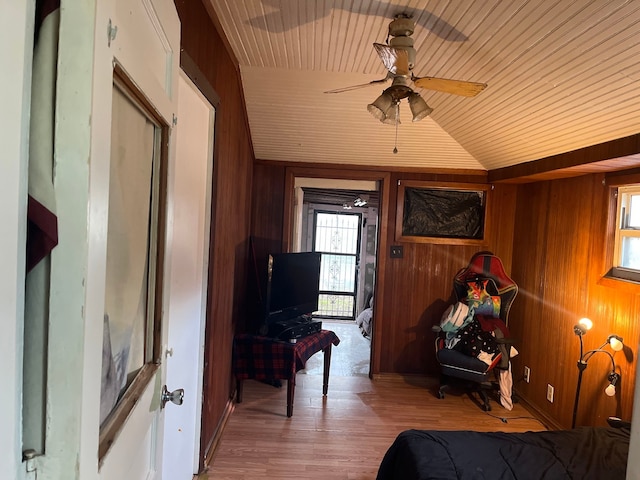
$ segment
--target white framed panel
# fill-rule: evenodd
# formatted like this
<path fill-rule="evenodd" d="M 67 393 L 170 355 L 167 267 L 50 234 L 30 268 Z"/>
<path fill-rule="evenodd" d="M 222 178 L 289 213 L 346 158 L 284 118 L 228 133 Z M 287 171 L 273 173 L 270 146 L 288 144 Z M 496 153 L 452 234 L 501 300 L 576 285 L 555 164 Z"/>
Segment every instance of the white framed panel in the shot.
<path fill-rule="evenodd" d="M 175 101 L 177 96 L 176 85 L 179 68 L 180 42 L 180 23 L 172 3 L 165 0 L 116 0 L 115 9 L 111 18 L 111 45 L 114 58 L 122 67 L 168 123 L 172 123 L 175 110 Z M 129 48 L 132 44 L 136 48 Z"/>

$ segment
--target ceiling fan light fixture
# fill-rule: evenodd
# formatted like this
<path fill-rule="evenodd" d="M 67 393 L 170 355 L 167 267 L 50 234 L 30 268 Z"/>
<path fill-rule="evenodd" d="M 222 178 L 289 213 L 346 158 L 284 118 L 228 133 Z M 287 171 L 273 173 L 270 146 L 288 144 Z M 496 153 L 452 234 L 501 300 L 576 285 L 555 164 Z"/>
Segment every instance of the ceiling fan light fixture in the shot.
<path fill-rule="evenodd" d="M 385 90 L 375 101 L 367 106 L 367 110 L 376 118 L 382 122 L 384 121 L 390 108 L 394 103 L 392 96 Z"/>
<path fill-rule="evenodd" d="M 433 109 L 427 105 L 426 101 L 417 93 L 414 92 L 409 95 L 408 100 L 413 117 L 412 121 L 416 122 L 421 120 L 432 113 Z"/>
<path fill-rule="evenodd" d="M 400 124 L 401 122 L 399 118 L 399 102 L 394 102 L 387 110 L 385 113 L 385 117 L 382 121 L 382 123 L 390 125 L 396 125 L 396 123 Z"/>

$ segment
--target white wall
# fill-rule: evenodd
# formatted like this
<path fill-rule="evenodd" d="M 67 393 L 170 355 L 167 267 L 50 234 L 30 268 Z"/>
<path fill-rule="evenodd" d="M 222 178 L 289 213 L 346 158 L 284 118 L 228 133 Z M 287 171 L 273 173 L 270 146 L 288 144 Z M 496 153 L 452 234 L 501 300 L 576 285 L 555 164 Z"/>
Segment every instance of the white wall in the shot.
<path fill-rule="evenodd" d="M 323 178 L 316 178 L 296 177 L 294 181 L 294 187 L 326 188 L 351 190 L 374 191 L 378 189 L 376 181 L 358 180 L 335 179 Z"/>
<path fill-rule="evenodd" d="M 34 0 L 23 1 L 1 0 L 0 5 L 0 36 L 3 46 L 0 50 L 0 64 L 3 72 L 0 76 L 0 103 L 2 110 L 0 117 L 0 143 L 2 150 L 0 165 L 0 216 L 3 225 L 0 237 L 0 323 L 2 330 L 0 337 L 0 379 L 4 394 L 0 395 L 0 463 L 2 474 L 14 478 L 23 478 L 25 469 L 21 462 L 22 450 L 21 428 L 22 390 L 22 366 L 25 262 L 28 145 L 31 74 L 31 60 L 33 48 L 33 26 Z"/>

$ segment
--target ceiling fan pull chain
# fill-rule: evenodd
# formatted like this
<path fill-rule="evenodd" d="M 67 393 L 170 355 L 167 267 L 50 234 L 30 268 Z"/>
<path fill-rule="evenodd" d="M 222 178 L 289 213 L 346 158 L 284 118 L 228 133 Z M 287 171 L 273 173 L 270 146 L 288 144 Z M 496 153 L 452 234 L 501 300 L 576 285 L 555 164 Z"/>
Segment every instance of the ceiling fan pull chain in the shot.
<path fill-rule="evenodd" d="M 396 111 L 395 126 L 395 142 L 394 146 L 393 153 L 396 154 L 398 153 L 397 144 L 398 135 L 399 115 L 399 102 L 396 102 L 395 107 Z"/>

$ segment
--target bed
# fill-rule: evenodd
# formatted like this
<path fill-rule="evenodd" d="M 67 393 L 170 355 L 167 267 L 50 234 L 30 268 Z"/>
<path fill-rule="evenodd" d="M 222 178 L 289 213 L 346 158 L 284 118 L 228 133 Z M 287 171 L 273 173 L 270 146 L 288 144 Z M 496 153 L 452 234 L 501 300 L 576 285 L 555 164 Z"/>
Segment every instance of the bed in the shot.
<path fill-rule="evenodd" d="M 582 427 L 570 430 L 513 433 L 491 432 L 407 430 L 399 434 L 387 451 L 380 465 L 376 480 L 426 480 L 430 479 L 509 480 L 612 479 L 625 479 L 630 430 L 626 428 L 592 427 Z"/>

